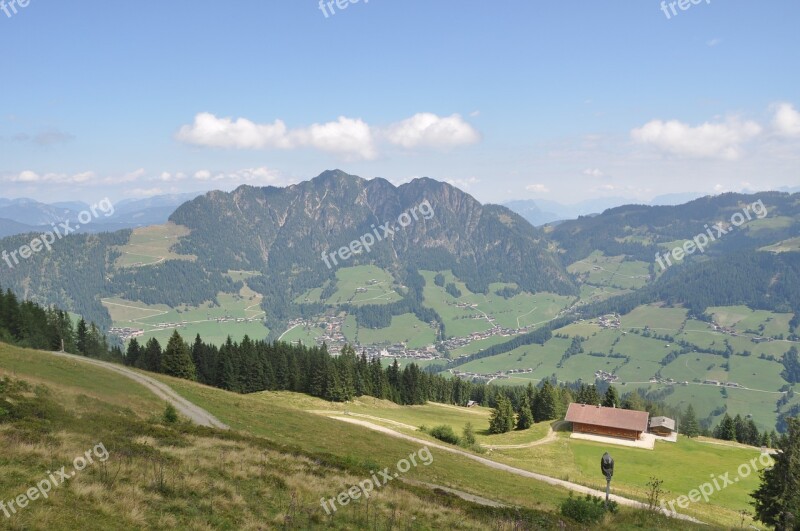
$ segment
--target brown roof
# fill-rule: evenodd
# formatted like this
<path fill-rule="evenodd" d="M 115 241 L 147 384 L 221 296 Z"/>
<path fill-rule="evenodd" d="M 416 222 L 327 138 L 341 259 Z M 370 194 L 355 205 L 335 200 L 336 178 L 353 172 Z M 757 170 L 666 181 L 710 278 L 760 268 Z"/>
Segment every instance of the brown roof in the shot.
<path fill-rule="evenodd" d="M 573 403 L 569 407 L 565 420 L 571 422 L 623 429 L 646 433 L 648 425 L 649 413 L 640 411 L 628 410 L 617 408 L 603 407 Z"/>

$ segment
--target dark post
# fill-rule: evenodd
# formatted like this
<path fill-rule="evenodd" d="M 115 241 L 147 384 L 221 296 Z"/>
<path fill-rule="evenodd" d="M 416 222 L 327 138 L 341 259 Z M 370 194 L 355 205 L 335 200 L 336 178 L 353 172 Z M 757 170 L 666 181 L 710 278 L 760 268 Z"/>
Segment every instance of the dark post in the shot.
<path fill-rule="evenodd" d="M 601 459 L 601 471 L 605 476 L 607 481 L 606 494 L 606 508 L 608 508 L 608 505 L 610 493 L 610 483 L 613 475 L 614 467 L 614 461 L 607 451 L 605 452 Z"/>

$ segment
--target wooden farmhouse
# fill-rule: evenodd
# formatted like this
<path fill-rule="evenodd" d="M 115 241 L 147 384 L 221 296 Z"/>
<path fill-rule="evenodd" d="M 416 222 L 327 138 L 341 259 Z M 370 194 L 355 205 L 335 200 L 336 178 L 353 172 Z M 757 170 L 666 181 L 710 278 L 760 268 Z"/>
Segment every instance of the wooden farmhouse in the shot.
<path fill-rule="evenodd" d="M 573 432 L 604 436 L 618 437 L 633 440 L 638 440 L 642 434 L 648 430 L 649 413 L 640 411 L 627 410 L 616 408 L 573 403 L 569 407 L 565 420 L 572 423 Z"/>

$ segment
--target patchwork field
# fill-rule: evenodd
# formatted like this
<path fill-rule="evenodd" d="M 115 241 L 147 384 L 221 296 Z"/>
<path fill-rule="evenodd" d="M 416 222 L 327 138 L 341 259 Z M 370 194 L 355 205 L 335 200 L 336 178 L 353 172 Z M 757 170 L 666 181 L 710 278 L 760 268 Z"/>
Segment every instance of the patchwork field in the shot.
<path fill-rule="evenodd" d="M 629 290 L 641 288 L 650 281 L 649 264 L 641 261 L 626 261 L 623 256 L 608 257 L 595 250 L 591 255 L 568 266 L 567 270 L 571 273 L 576 274 L 585 284 L 595 287 L 602 287 L 615 288 L 619 290 Z"/>
<path fill-rule="evenodd" d="M 251 290 L 245 285 L 237 295 L 222 293 L 218 294 L 219 306 L 207 303 L 200 307 L 188 307 L 170 308 L 164 305 L 150 305 L 118 298 L 104 298 L 102 302 L 109 312 L 115 327 L 143 330 L 143 335 L 137 339 L 141 344 L 154 336 L 163 346 L 174 330 L 179 330 L 182 336 L 188 339 L 194 338 L 197 333 L 208 343 L 223 344 L 229 335 L 234 341 L 239 341 L 247 334 L 253 339 L 263 339 L 270 333 L 264 324 L 264 312 L 260 306 L 262 297 Z"/>
<path fill-rule="evenodd" d="M 322 300 L 323 288 L 315 288 L 296 298 L 295 303 L 314 302 L 320 302 L 330 305 L 336 305 L 348 303 L 357 304 L 386 304 L 400 300 L 401 296 L 396 291 L 397 284 L 389 272 L 376 266 L 369 265 L 341 268 L 336 271 L 335 290 L 331 296 L 326 299 Z"/>
<path fill-rule="evenodd" d="M 422 348 L 436 343 L 436 332 L 430 325 L 419 320 L 414 314 L 409 313 L 392 317 L 391 326 L 385 329 L 374 329 L 358 327 L 355 318 L 351 315 L 346 318 L 342 331 L 349 342 L 370 345 L 405 343 L 408 348 Z"/>
<path fill-rule="evenodd" d="M 692 402 L 702 420 L 715 410 L 726 405 L 730 413 L 751 414 L 761 429 L 773 429 L 777 418 L 776 402 L 783 396 L 782 390 L 787 383 L 781 376 L 783 366 L 780 360 L 794 343 L 784 340 L 753 342 L 750 332 L 762 330 L 778 337 L 789 333 L 788 325 L 791 315 L 751 310 L 745 307 L 713 308 L 714 315 L 720 324 L 734 328 L 738 335 L 717 331 L 708 323 L 687 318 L 686 309 L 648 305 L 639 307 L 619 318 L 619 327 L 604 325 L 596 320 L 574 323 L 553 332 L 558 335 L 542 345 L 523 346 L 512 351 L 473 361 L 457 367 L 459 371 L 484 375 L 498 385 L 522 385 L 554 375 L 561 381 L 595 381 L 595 372 L 601 370 L 618 376 L 615 384 L 623 393 L 638 388 L 652 391 L 669 389 L 668 403 L 684 407 Z M 562 359 L 570 345 L 572 337 L 581 337 L 583 352 Z M 707 381 L 738 384 L 740 388 L 703 384 Z M 511 370 L 533 368 L 531 373 L 497 374 Z M 692 351 L 680 355 L 683 347 L 675 341 L 686 341 Z M 653 335 L 670 336 L 675 340 L 656 339 Z M 722 356 L 729 348 L 733 351 L 729 358 Z M 703 350 L 715 350 L 720 354 L 697 352 Z M 651 384 L 652 378 L 660 378 L 662 383 Z M 713 426 L 721 416 L 709 418 Z M 669 384 L 668 379 L 674 379 L 675 385 Z M 667 355 L 678 356 L 670 361 Z M 761 359 L 762 354 L 773 358 Z"/>

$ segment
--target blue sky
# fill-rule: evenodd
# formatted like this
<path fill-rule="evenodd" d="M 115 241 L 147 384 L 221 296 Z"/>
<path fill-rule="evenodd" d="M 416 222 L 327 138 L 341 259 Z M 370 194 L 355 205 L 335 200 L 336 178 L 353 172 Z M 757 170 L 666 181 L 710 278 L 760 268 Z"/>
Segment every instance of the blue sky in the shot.
<path fill-rule="evenodd" d="M 317 0 L 123 2 L 30 0 L 29 6 L 0 10 L 0 187 L 0 197 L 32 197 L 44 201 L 139 197 L 163 193 L 233 188 L 241 184 L 282 185 L 307 179 L 333 167 L 368 178 L 380 176 L 399 184 L 421 175 L 449 181 L 486 202 L 539 197 L 568 203 L 607 195 L 645 201 L 662 193 L 768 189 L 800 185 L 800 74 L 798 70 L 800 3 L 793 1 L 704 0 L 683 10 L 655 0 L 541 2 L 537 1 L 363 0 L 324 16 Z"/>

